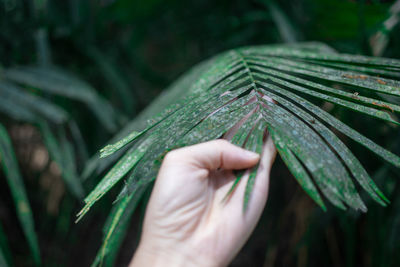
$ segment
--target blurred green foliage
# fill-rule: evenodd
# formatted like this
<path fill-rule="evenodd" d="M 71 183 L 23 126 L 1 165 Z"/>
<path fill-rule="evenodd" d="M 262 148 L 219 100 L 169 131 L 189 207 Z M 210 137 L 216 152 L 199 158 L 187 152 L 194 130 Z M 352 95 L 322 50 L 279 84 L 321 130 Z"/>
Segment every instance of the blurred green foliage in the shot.
<path fill-rule="evenodd" d="M 74 170 L 78 175 L 82 174 L 88 156 L 92 156 L 122 127 L 133 118 L 179 75 L 198 62 L 226 49 L 247 45 L 300 41 L 319 41 L 327 43 L 341 52 L 371 55 L 373 50 L 369 38 L 384 28 L 383 24 L 391 15 L 389 10 L 395 1 L 305 0 L 282 1 L 256 0 L 247 1 L 161 0 L 134 1 L 124 0 L 0 0 L 0 80 L 4 80 L 7 71 L 23 66 L 50 71 L 37 80 L 46 81 L 51 70 L 56 70 L 67 76 L 68 86 L 74 87 L 81 80 L 103 100 L 98 109 L 111 105 L 114 128 L 108 128 L 98 120 L 89 103 L 39 89 L 35 84 L 15 81 L 26 92 L 53 104 L 68 113 L 68 119 L 60 124 L 45 120 L 48 124 L 13 118 L 6 112 L 0 112 L 1 124 L 6 127 L 14 148 L 32 210 L 43 266 L 87 266 L 91 264 L 101 243 L 102 227 L 118 190 L 112 191 L 78 224 L 74 224 L 75 215 L 83 203 L 63 184 L 63 169 Z M 253 237 L 232 264 L 232 266 L 320 266 L 399 266 L 400 256 L 397 252 L 400 248 L 400 202 L 397 170 L 376 160 L 355 144 L 349 145 L 392 202 L 386 209 L 371 202 L 368 214 L 345 213 L 330 206 L 325 214 L 314 205 L 293 181 L 280 160 L 275 164 L 272 176 L 281 178 L 272 180 L 268 207 Z M 11 192 L 2 168 L 0 176 L 0 234 L 0 265 L 4 260 L 11 266 L 33 266 L 34 262 L 18 218 Z M 400 134 L 379 123 L 358 115 L 344 117 L 343 110 L 335 107 L 332 112 L 354 128 L 367 129 L 363 133 L 400 156 Z M 116 261 L 117 266 L 127 264 L 136 244 L 144 202 L 139 202 L 140 208 L 134 214 L 128 236 Z M 400 58 L 400 27 L 397 23 L 390 31 L 382 30 L 389 37 L 382 56 Z M 86 193 L 98 182 L 98 174 L 81 180 Z M 55 137 L 57 148 L 50 151 L 51 136 Z M 67 166 L 61 162 L 71 158 L 75 166 Z M 54 151 L 64 152 L 58 161 Z M 39 113 L 21 104 L 27 110 L 34 114 Z"/>

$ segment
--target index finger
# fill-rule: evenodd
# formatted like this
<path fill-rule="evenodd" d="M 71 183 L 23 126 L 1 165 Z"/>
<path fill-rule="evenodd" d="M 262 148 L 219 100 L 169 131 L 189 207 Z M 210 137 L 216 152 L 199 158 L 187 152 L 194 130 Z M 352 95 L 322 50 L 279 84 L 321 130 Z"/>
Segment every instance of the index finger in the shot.
<path fill-rule="evenodd" d="M 177 160 L 191 164 L 203 169 L 214 170 L 221 168 L 226 169 L 242 169 L 252 167 L 259 161 L 260 157 L 258 154 L 234 145 L 223 139 L 219 139 L 203 143 L 174 150 L 168 153 L 165 160 Z"/>

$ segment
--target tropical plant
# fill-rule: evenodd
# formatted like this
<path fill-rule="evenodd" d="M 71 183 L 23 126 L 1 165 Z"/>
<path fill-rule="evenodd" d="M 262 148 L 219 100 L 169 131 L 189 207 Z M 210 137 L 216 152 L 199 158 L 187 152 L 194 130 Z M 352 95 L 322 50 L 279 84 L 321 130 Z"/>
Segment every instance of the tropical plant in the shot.
<path fill-rule="evenodd" d="M 26 237 L 34 260 L 36 264 L 40 264 L 40 257 L 38 241 L 34 229 L 34 224 L 32 216 L 32 212 L 27 197 L 22 179 L 19 170 L 10 139 L 5 128 L 0 123 L 0 150 L 1 162 L 6 173 L 8 181 L 16 206 L 17 214 L 22 226 L 22 228 Z M 0 264 L 3 266 L 7 266 L 7 262 L 1 248 L 0 251 Z M 0 228 L 0 235 L 3 239 L 5 235 Z"/>
<path fill-rule="evenodd" d="M 107 146 L 100 151 L 100 158 L 92 158 L 86 168 L 86 177 L 96 170 L 100 172 L 112 167 L 95 188 L 85 199 L 86 204 L 78 215 L 80 220 L 98 200 L 123 178 L 128 177 L 118 197 L 119 202 L 113 209 L 105 226 L 104 241 L 95 262 L 100 263 L 106 255 L 107 264 L 112 263 L 124 236 L 130 218 L 140 199 L 151 186 L 163 157 L 171 149 L 223 137 L 232 143 L 260 153 L 266 130 L 272 138 L 281 157 L 299 184 L 322 209 L 326 209 L 322 195 L 335 206 L 344 210 L 348 207 L 365 212 L 367 208 L 357 192 L 353 179 L 379 204 L 386 206 L 389 201 L 375 184 L 359 161 L 338 136 L 346 136 L 395 166 L 400 168 L 400 158 L 345 124 L 325 110 L 319 105 L 329 103 L 387 122 L 394 128 L 399 124 L 395 114 L 400 112 L 400 106 L 396 104 L 400 95 L 400 61 L 396 60 L 338 53 L 326 45 L 318 43 L 299 43 L 301 44 L 245 47 L 228 51 L 199 64 L 181 77 L 114 138 L 115 143 Z M 251 169 L 245 192 L 244 213 L 252 191 L 257 167 Z M 230 193 L 241 178 L 243 172 L 239 172 Z"/>
<path fill-rule="evenodd" d="M 105 217 L 111 215 L 105 226 L 106 245 L 99 251 L 97 261 L 106 254 L 105 263 L 112 264 L 129 224 L 134 233 L 151 186 L 138 202 L 140 193 L 132 197 L 137 199 L 118 203 L 109 215 L 112 200 L 119 191 L 117 186 L 102 199 L 78 225 L 73 225 L 74 215 L 81 206 L 81 197 L 98 182 L 99 175 L 106 171 L 134 145 L 144 141 L 151 133 L 144 133 L 139 139 L 100 161 L 96 155 L 87 163 L 88 155 L 93 155 L 125 121 L 126 116 L 132 118 L 181 73 L 196 62 L 222 51 L 245 45 L 320 40 L 345 53 L 370 54 L 399 58 L 399 43 L 398 1 L 362 1 L 310 0 L 288 1 L 270 0 L 232 1 L 176 0 L 131 1 L 123 0 L 95 1 L 36 1 L 0 0 L 0 120 L 2 125 L 0 145 L 1 184 L 0 201 L 0 220 L 4 230 L 0 228 L 0 265 L 30 266 L 41 257 L 42 266 L 64 265 L 87 265 L 94 255 L 101 237 L 97 231 Z M 329 266 L 332 260 L 345 261 L 349 267 L 354 250 L 361 250 L 363 257 L 357 259 L 357 264 L 379 266 L 400 261 L 398 256 L 399 200 L 398 170 L 387 164 L 380 164 L 368 153 L 363 153 L 363 147 L 337 131 L 332 126 L 325 124 L 354 153 L 393 204 L 384 210 L 375 204 L 366 190 L 359 192 L 369 210 L 368 214 L 352 211 L 344 213 L 332 208 L 323 213 L 291 179 L 273 179 L 271 183 L 270 200 L 258 230 L 263 234 L 257 243 L 248 242 L 248 250 L 241 253 L 236 260 L 251 257 L 251 261 L 261 261 L 253 253 L 265 249 L 263 236 L 268 236 L 266 255 L 273 255 L 278 247 L 279 260 L 273 264 L 267 256 L 268 266 L 289 266 L 284 258 L 301 266 Z M 383 123 L 373 117 L 349 112 L 303 93 L 290 89 L 292 93 L 312 101 L 337 118 L 394 152 L 400 154 L 399 138 L 392 124 Z M 169 104 L 177 102 L 181 95 L 177 88 L 176 95 L 168 99 L 159 99 L 114 138 L 112 143 L 146 127 L 146 120 L 161 112 Z M 379 99 L 383 96 L 339 82 L 325 80 L 297 72 L 296 77 L 338 90 L 352 93 L 354 100 L 332 93 L 326 95 L 354 102 L 358 95 Z M 343 62 L 318 60 L 314 64 L 341 70 Z M 46 160 L 41 169 L 34 168 L 32 162 L 40 151 L 46 154 Z M 118 264 L 130 255 L 133 244 L 125 244 L 118 257 Z M 274 166 L 274 172 L 288 172 L 279 158 Z M 333 235 L 340 243 L 337 250 L 326 228 L 337 232 Z M 308 260 L 304 264 L 304 250 L 297 247 L 307 248 Z M 283 227 L 288 224 L 296 234 L 292 234 Z M 195 81 L 194 77 L 186 82 L 190 88 Z M 299 62 L 310 63 L 310 59 L 297 58 Z M 278 77 L 301 87 L 301 83 Z M 365 106 L 386 110 L 372 103 Z M 26 213 L 24 207 L 30 208 L 33 217 Z M 397 97 L 392 98 L 385 102 L 397 102 Z M 294 74 L 281 69 L 280 74 Z M 364 242 L 366 234 L 373 241 Z M 294 220 L 288 210 L 296 212 Z M 363 81 L 363 75 L 352 79 Z M 78 239 L 86 239 L 84 247 Z M 85 163 L 84 179 L 80 180 Z M 291 246 L 286 246 L 287 239 L 291 239 Z M 252 72 L 259 72 L 250 64 Z M 375 65 L 372 69 L 386 69 Z M 35 136 L 25 138 L 32 131 Z M 51 187 L 43 182 L 51 180 Z M 49 202 L 55 209 L 50 211 Z M 355 66 L 367 67 L 364 63 Z M 134 243 L 133 238 L 125 240 Z"/>
<path fill-rule="evenodd" d="M 39 128 L 44 142 L 52 160 L 56 163 L 61 172 L 62 177 L 69 190 L 76 199 L 81 200 L 84 196 L 84 188 L 78 173 L 77 158 L 84 162 L 88 159 L 88 154 L 85 143 L 75 119 L 65 110 L 64 105 L 73 105 L 73 101 L 81 101 L 93 112 L 105 129 L 111 132 L 115 131 L 118 124 L 117 115 L 114 110 L 107 101 L 97 94 L 95 90 L 85 83 L 68 73 L 55 67 L 45 67 L 35 66 L 33 67 L 21 67 L 5 69 L 0 72 L 0 112 L 6 119 L 10 119 L 14 122 L 26 123 L 34 125 Z M 5 127 L 0 124 L 0 157 L 15 204 L 18 217 L 27 240 L 35 263 L 39 264 L 41 260 L 38 242 L 34 227 L 34 223 L 31 209 L 10 138 Z M 53 96 L 61 96 L 61 100 L 55 100 Z"/>

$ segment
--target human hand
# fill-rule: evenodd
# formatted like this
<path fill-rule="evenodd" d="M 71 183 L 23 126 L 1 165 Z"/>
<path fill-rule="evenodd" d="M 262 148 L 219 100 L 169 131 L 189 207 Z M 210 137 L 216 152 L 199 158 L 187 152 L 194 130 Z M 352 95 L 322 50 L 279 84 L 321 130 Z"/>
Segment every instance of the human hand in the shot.
<path fill-rule="evenodd" d="M 216 140 L 178 149 L 170 152 L 166 155 L 159 172 L 147 207 L 140 244 L 131 263 L 130 267 L 144 266 L 226 266 L 234 257 L 249 237 L 257 223 L 267 200 L 270 170 L 276 154 L 276 150 L 269 136 L 263 148 L 262 156 L 235 146 L 224 140 Z M 232 195 L 225 201 L 223 201 L 235 179 L 232 169 L 244 169 L 254 166 L 260 159 L 260 164 L 252 194 L 246 211 L 243 210 L 244 193 L 249 174 L 243 176 Z"/>

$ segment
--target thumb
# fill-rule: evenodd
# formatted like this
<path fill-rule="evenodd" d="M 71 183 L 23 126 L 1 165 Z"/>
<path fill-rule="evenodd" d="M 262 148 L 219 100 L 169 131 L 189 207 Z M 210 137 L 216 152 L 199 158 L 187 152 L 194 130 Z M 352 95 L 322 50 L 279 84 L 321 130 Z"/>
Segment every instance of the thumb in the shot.
<path fill-rule="evenodd" d="M 174 150 L 167 154 L 166 160 L 172 160 L 176 162 L 187 163 L 194 165 L 197 167 L 202 169 L 215 170 L 219 168 L 228 169 L 242 169 L 252 167 L 258 162 L 260 158 L 258 154 L 244 149 L 234 145 L 223 139 L 219 139 L 203 143 Z"/>

